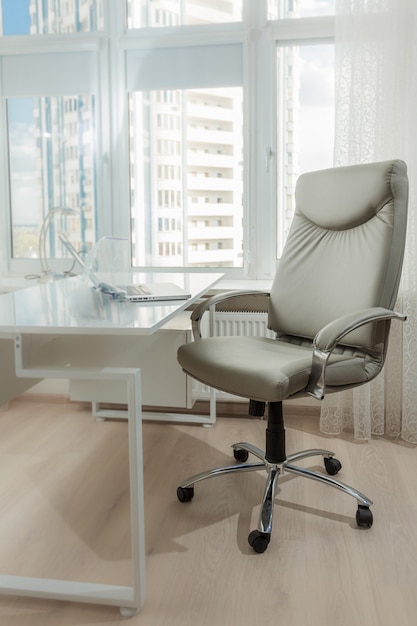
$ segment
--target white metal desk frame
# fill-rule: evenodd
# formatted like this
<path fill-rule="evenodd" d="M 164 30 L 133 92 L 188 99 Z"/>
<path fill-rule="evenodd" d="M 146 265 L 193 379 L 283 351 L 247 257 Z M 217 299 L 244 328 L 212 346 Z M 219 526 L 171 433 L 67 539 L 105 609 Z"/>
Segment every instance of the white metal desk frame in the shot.
<path fill-rule="evenodd" d="M 59 348 L 70 343 L 57 343 L 58 363 L 53 360 L 48 364 L 48 350 L 41 352 L 48 334 L 55 337 L 61 333 L 64 340 L 79 330 L 80 326 L 70 327 L 67 319 L 63 320 L 53 312 L 52 319 L 42 319 L 37 326 L 30 322 L 19 323 L 17 310 L 27 294 L 17 293 L 0 296 L 0 332 L 3 337 L 14 337 L 16 376 L 26 378 L 54 378 L 100 380 L 124 380 L 127 387 L 128 408 L 124 415 L 128 422 L 128 442 L 129 464 L 132 581 L 131 586 L 125 586 L 20 576 L 0 575 L 0 594 L 12 594 L 24 596 L 119 606 L 122 616 L 132 616 L 141 609 L 145 596 L 145 547 L 141 399 L 140 370 L 135 368 L 89 366 L 85 367 L 68 363 Z M 165 319 L 170 319 L 198 298 L 221 278 L 221 274 L 206 275 L 199 288 L 195 287 L 190 300 L 167 307 L 168 312 L 148 328 L 120 326 L 117 330 L 107 321 L 101 324 L 98 319 L 95 325 L 89 318 L 81 330 L 95 334 L 116 332 L 150 334 L 162 326 Z M 43 289 L 43 293 L 65 291 L 73 279 L 67 279 L 58 283 L 35 287 L 29 290 L 43 301 L 42 294 L 32 290 Z M 132 307 L 131 303 L 117 303 L 117 306 Z M 37 360 L 34 356 L 38 347 L 41 358 Z M 136 309 L 128 308 L 129 313 L 133 315 Z"/>
<path fill-rule="evenodd" d="M 210 428 L 216 423 L 217 415 L 217 406 L 216 408 L 217 393 L 216 389 L 211 387 L 209 390 L 209 415 L 202 415 L 178 413 L 144 412 L 142 412 L 142 420 L 151 420 L 175 422 L 191 422 L 195 424 L 200 424 L 204 427 Z M 92 415 L 99 421 L 104 421 L 107 419 L 127 419 L 127 415 L 128 409 L 111 409 L 107 407 L 102 407 L 100 401 L 92 401 Z M 208 311 L 209 317 L 208 321 L 209 335 L 214 337 L 215 333 L 215 306 L 211 306 Z"/>
<path fill-rule="evenodd" d="M 150 420 L 186 423 L 200 424 L 204 427 L 210 428 L 216 423 L 217 415 L 216 405 L 217 393 L 216 389 L 210 387 L 209 392 L 209 415 L 201 415 L 176 412 L 165 413 L 160 411 L 142 412 L 142 420 Z M 92 415 L 99 421 L 104 421 L 107 419 L 127 419 L 127 415 L 128 409 L 114 409 L 101 406 L 100 401 L 94 400 L 91 402 L 92 408 Z M 208 327 L 210 336 L 215 335 L 215 306 L 210 306 L 208 312 Z"/>
<path fill-rule="evenodd" d="M 25 369 L 17 362 L 16 372 L 23 377 L 58 378 L 78 378 L 82 376 L 89 380 L 125 380 L 129 402 L 127 411 L 128 433 L 131 546 L 132 582 L 131 586 L 124 586 L 19 576 L 0 575 L 0 593 L 79 602 L 86 602 L 119 606 L 121 615 L 127 617 L 134 615 L 139 611 L 143 604 L 145 596 L 145 558 L 143 472 L 140 383 L 140 370 L 116 368 L 105 368 L 95 371 L 79 369 L 60 373 L 55 369 Z M 22 355 L 22 345 L 21 336 L 15 338 L 16 358 Z"/>

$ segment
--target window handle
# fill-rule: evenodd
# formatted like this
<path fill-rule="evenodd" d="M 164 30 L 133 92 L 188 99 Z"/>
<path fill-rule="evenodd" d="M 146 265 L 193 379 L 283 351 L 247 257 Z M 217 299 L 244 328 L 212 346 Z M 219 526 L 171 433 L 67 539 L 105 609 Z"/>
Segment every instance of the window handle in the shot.
<path fill-rule="evenodd" d="M 269 146 L 265 148 L 265 168 L 267 173 L 269 173 L 270 169 L 270 163 L 274 155 L 274 153 L 271 147 L 272 146 Z"/>

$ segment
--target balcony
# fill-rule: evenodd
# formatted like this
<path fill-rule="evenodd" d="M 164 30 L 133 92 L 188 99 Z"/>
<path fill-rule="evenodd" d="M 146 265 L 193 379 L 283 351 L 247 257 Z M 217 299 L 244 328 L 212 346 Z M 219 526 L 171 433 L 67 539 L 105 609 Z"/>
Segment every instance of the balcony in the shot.
<path fill-rule="evenodd" d="M 193 218 L 219 216 L 217 217 L 231 216 L 236 217 L 236 215 L 242 216 L 242 206 L 229 203 L 206 202 L 202 201 L 200 202 L 189 202 L 187 206 L 187 214 L 189 219 Z"/>
<path fill-rule="evenodd" d="M 211 104 L 205 105 L 202 103 L 189 103 L 187 106 L 187 114 L 189 118 L 195 118 L 205 120 L 222 121 L 233 122 L 236 118 L 236 112 L 234 109 L 225 107 L 215 106 Z"/>
<path fill-rule="evenodd" d="M 205 241 L 234 240 L 238 236 L 238 232 L 236 228 L 232 226 L 203 226 L 190 227 L 188 230 L 188 242 L 197 241 Z"/>
<path fill-rule="evenodd" d="M 190 192 L 193 190 L 198 191 L 210 191 L 214 192 L 229 191 L 238 193 L 241 189 L 241 183 L 240 183 L 232 178 L 224 178 L 215 176 L 193 175 L 191 174 L 187 176 L 187 187 Z"/>
<path fill-rule="evenodd" d="M 235 133 L 226 131 L 207 129 L 200 127 L 190 127 L 187 131 L 187 138 L 189 142 L 199 143 L 203 146 L 204 144 L 213 145 L 225 145 L 232 146 L 235 142 Z"/>
<path fill-rule="evenodd" d="M 187 153 L 187 162 L 189 167 L 208 167 L 215 168 L 213 167 L 235 169 L 242 160 L 242 158 L 237 159 L 234 155 L 230 155 L 211 153 L 207 153 L 202 150 L 194 151 L 190 149 Z"/>
<path fill-rule="evenodd" d="M 205 264 L 218 266 L 227 265 L 236 267 L 242 265 L 238 258 L 238 253 L 231 249 L 224 249 L 220 250 L 188 251 L 188 263 L 191 265 L 195 265 L 204 266 Z"/>

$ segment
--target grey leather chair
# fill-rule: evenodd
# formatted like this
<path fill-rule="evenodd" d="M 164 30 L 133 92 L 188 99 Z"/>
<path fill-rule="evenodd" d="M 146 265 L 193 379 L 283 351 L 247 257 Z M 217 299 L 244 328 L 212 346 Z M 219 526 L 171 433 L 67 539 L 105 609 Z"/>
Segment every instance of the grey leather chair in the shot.
<path fill-rule="evenodd" d="M 320 481 L 353 496 L 357 502 L 356 522 L 360 526 L 371 527 L 373 520 L 370 499 L 355 489 L 333 478 L 341 468 L 341 464 L 328 449 L 314 449 L 286 455 L 282 400 L 309 395 L 319 399 L 331 393 L 365 384 L 381 372 L 386 354 L 391 319 L 405 320 L 405 316 L 394 311 L 401 273 L 406 231 L 408 192 L 407 170 L 404 161 L 391 161 L 329 169 L 303 174 L 297 181 L 295 214 L 284 251 L 268 297 L 268 325 L 276 334 L 276 338 L 235 336 L 201 338 L 200 324 L 204 311 L 228 298 L 255 292 L 232 292 L 216 295 L 203 302 L 192 313 L 194 341 L 179 348 L 178 360 L 185 372 L 206 385 L 249 399 L 249 414 L 262 416 L 267 403 L 268 407 L 265 451 L 243 441 L 232 445 L 237 463 L 198 474 L 181 483 L 177 491 L 178 500 L 185 503 L 193 498 L 195 483 L 210 477 L 235 472 L 266 469 L 267 480 L 257 529 L 250 532 L 248 540 L 255 552 L 264 553 L 270 541 L 275 493 L 278 477 L 286 472 Z M 325 472 L 321 473 L 298 466 L 293 463 L 313 455 L 323 456 Z M 254 463 L 246 463 L 249 453 L 257 459 Z"/>

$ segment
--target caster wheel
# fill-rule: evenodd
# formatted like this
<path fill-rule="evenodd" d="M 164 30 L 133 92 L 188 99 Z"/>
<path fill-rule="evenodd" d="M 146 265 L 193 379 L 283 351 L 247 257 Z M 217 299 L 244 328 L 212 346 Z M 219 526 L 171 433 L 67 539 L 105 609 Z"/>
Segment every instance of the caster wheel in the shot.
<path fill-rule="evenodd" d="M 194 487 L 178 487 L 177 492 L 177 496 L 179 501 L 183 503 L 188 502 L 189 502 L 193 499 L 194 493 Z"/>
<path fill-rule="evenodd" d="M 257 553 L 263 553 L 267 548 L 270 541 L 270 535 L 262 532 L 258 530 L 254 530 L 249 534 L 248 539 L 249 544 L 253 549 Z"/>
<path fill-rule="evenodd" d="M 233 452 L 235 460 L 242 462 L 244 462 L 243 463 L 247 461 L 249 455 L 248 451 L 241 449 L 234 449 Z"/>
<path fill-rule="evenodd" d="M 356 514 L 356 522 L 359 527 L 365 527 L 370 528 L 373 523 L 373 515 L 371 510 L 367 506 L 359 505 Z"/>
<path fill-rule="evenodd" d="M 342 465 L 339 460 L 333 457 L 329 457 L 331 458 L 326 458 L 324 459 L 324 463 L 326 471 L 329 475 L 335 475 L 341 470 L 342 466 Z"/>

